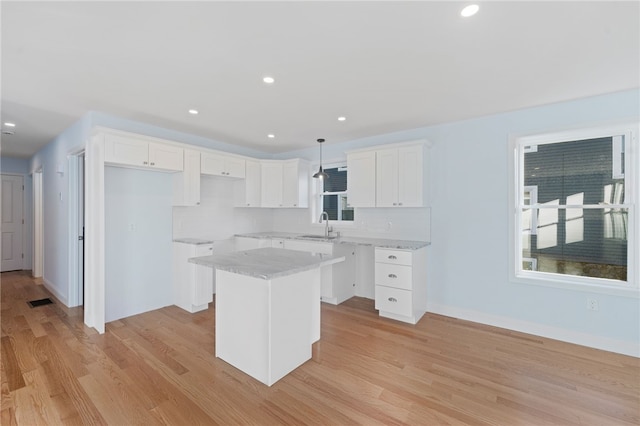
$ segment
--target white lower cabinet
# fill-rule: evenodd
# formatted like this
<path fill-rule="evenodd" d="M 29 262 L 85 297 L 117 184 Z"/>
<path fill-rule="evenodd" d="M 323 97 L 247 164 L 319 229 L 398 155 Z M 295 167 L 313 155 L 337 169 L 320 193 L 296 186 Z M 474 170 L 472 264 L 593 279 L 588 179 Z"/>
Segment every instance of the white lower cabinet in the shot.
<path fill-rule="evenodd" d="M 288 249 L 315 253 L 319 253 L 345 257 L 345 261 L 331 265 L 321 267 L 321 301 L 336 305 L 341 303 L 355 295 L 355 247 L 347 244 L 336 244 L 325 242 L 303 241 L 286 239 L 283 248 Z"/>
<path fill-rule="evenodd" d="M 426 247 L 418 250 L 404 250 L 381 248 L 375 248 L 375 308 L 379 310 L 379 315 L 385 317 L 413 324 L 417 323 L 426 312 L 427 294 L 426 288 L 427 284 L 426 275 L 427 268 Z"/>
<path fill-rule="evenodd" d="M 209 303 L 213 301 L 213 295 L 215 288 L 213 272 L 212 268 L 198 265 L 188 262 L 188 258 L 211 255 L 213 250 L 213 244 L 194 244 L 175 242 L 173 244 L 173 299 L 175 305 L 187 311 L 192 313 L 207 309 Z"/>

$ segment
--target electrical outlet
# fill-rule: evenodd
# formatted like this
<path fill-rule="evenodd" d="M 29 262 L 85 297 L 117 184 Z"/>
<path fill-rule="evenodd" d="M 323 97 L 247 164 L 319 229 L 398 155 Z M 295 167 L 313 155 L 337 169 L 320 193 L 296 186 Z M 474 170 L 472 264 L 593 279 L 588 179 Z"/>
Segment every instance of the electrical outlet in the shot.
<path fill-rule="evenodd" d="M 588 310 L 597 311 L 599 310 L 598 300 L 596 299 L 588 299 L 587 302 L 587 308 Z"/>

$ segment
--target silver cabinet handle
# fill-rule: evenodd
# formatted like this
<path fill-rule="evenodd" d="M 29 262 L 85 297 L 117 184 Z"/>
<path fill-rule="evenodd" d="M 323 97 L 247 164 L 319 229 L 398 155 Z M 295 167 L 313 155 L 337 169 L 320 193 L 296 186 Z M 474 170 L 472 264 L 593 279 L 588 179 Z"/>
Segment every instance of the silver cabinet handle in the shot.
<path fill-rule="evenodd" d="M 391 278 L 396 278 L 398 277 L 394 274 L 389 274 L 388 277 Z"/>
<path fill-rule="evenodd" d="M 153 162 L 151 162 L 151 165 L 153 166 L 156 164 Z"/>
<path fill-rule="evenodd" d="M 396 206 L 398 204 L 394 202 L 393 205 Z"/>
<path fill-rule="evenodd" d="M 394 255 L 390 255 L 389 254 L 388 259 L 391 259 L 394 260 L 398 258 Z"/>
<path fill-rule="evenodd" d="M 393 302 L 397 302 L 397 299 L 392 297 L 390 297 L 389 296 L 388 301 Z"/>
<path fill-rule="evenodd" d="M 398 203 L 399 206 L 402 206 L 404 204 L 402 203 Z"/>
<path fill-rule="evenodd" d="M 144 161 L 143 164 L 146 165 L 149 163 L 146 161 Z"/>

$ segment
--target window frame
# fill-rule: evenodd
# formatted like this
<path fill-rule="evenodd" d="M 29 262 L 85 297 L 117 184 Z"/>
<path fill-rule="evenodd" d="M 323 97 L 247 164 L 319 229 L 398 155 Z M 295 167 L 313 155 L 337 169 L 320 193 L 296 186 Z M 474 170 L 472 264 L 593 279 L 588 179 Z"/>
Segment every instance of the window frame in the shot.
<path fill-rule="evenodd" d="M 640 155 L 638 147 L 639 123 L 626 124 L 578 129 L 535 135 L 510 135 L 509 152 L 509 278 L 511 283 L 537 285 L 633 297 L 640 298 L 639 269 L 636 259 L 640 253 L 638 249 L 640 241 L 639 225 L 640 215 L 637 206 L 639 195 Z M 523 247 L 521 227 L 522 209 L 524 205 L 524 154 L 529 150 L 525 147 L 606 137 L 615 137 L 620 135 L 625 137 L 624 159 L 625 181 L 625 199 L 623 204 L 610 205 L 606 207 L 628 209 L 627 262 L 627 281 L 535 271 L 523 270 Z M 603 208 L 602 206 L 578 205 L 567 205 L 560 208 Z"/>
<path fill-rule="evenodd" d="M 348 197 L 348 190 L 335 192 L 323 192 L 323 180 L 314 178 L 312 180 L 312 207 L 310 210 L 312 215 L 311 220 L 312 225 L 317 225 L 326 226 L 320 222 L 320 216 L 323 210 L 321 206 L 323 202 L 323 196 L 328 195 L 337 195 L 346 194 Z M 353 220 L 329 220 L 331 226 L 346 227 L 354 227 L 356 212 L 354 207 L 354 216 Z M 347 168 L 347 162 L 346 159 L 343 161 L 335 161 L 323 164 L 323 169 L 328 170 L 326 169 L 338 168 L 342 167 Z M 348 175 L 348 168 L 347 170 L 347 177 Z"/>

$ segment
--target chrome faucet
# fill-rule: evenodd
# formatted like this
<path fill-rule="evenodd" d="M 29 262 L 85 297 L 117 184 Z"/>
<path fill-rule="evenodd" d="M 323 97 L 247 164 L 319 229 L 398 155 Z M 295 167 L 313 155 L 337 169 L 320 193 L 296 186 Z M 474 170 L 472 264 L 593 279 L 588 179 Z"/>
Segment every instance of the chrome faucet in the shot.
<path fill-rule="evenodd" d="M 323 211 L 320 217 L 320 222 L 321 224 L 324 217 L 325 223 L 325 237 L 329 237 L 330 232 L 332 232 L 332 228 L 329 225 L 329 216 L 327 212 L 325 211 Z"/>

